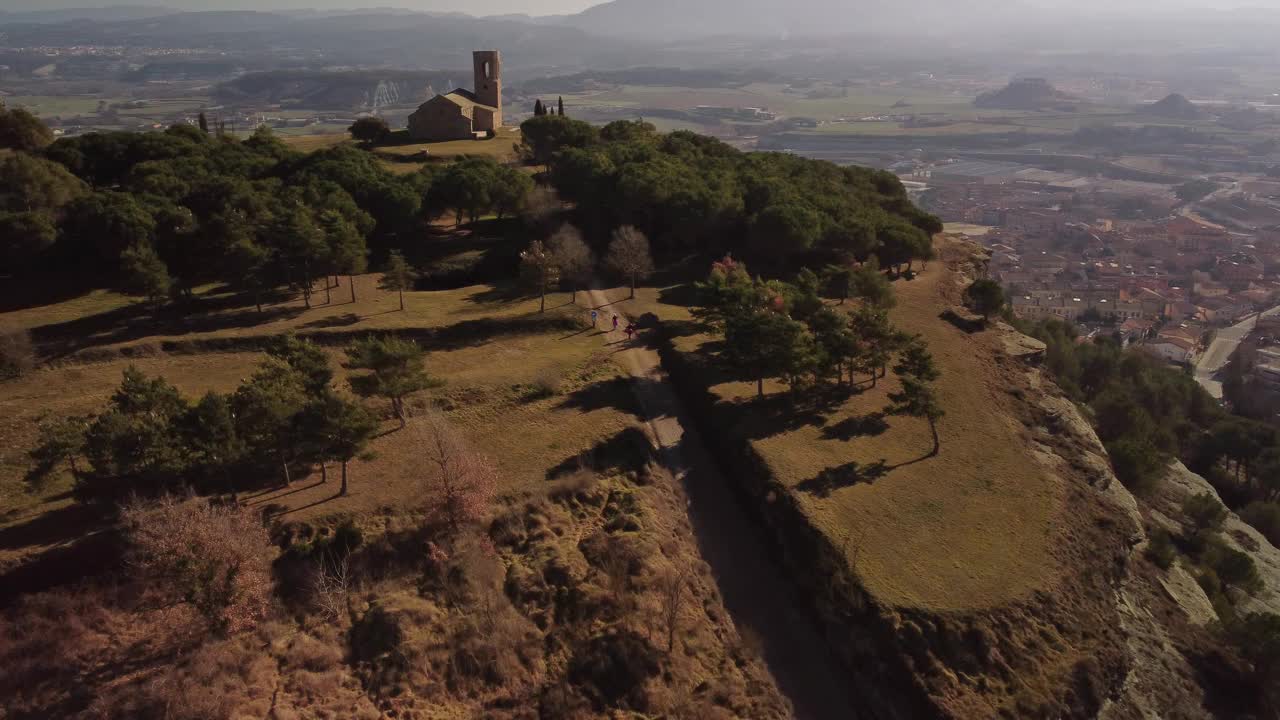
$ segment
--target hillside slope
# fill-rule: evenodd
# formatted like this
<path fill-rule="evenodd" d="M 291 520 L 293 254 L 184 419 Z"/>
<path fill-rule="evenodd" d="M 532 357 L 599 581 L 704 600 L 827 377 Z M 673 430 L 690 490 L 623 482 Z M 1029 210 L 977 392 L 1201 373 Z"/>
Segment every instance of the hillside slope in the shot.
<path fill-rule="evenodd" d="M 923 336 L 944 374 L 938 386 L 946 416 L 939 424 L 942 453 L 929 458 L 929 431 L 925 421 L 878 413 L 897 381 L 890 378 L 837 404 L 791 408 L 779 386 L 766 387 L 777 401 L 755 402 L 751 385 L 718 375 L 708 355 L 712 337 L 685 333 L 682 309 L 660 302 L 643 303 L 674 335 L 663 360 L 688 397 L 704 395 L 696 411 L 701 433 L 709 438 L 778 537 L 786 563 L 809 593 L 852 687 L 878 717 L 1073 717 L 1165 715 L 1176 710 L 1192 718 L 1205 701 L 1194 670 L 1177 646 L 1197 632 L 1162 587 L 1140 554 L 1145 538 L 1138 503 L 1112 475 L 1105 450 L 1080 412 L 1039 369 L 1021 359 L 1014 331 L 1005 325 L 971 335 L 941 318 L 972 280 L 976 248 L 949 239 L 939 242 L 942 260 L 911 281 L 896 282 L 895 325 Z"/>

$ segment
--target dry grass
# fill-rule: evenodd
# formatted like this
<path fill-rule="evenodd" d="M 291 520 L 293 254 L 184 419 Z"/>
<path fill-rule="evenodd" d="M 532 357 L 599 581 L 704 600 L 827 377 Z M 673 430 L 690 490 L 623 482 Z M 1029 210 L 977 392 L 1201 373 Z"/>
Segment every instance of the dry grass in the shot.
<path fill-rule="evenodd" d="M 939 425 L 943 451 L 935 458 L 925 458 L 932 444 L 925 420 L 888 416 L 884 432 L 851 433 L 858 420 L 883 411 L 889 404 L 888 393 L 897 390 L 893 376 L 813 421 L 785 429 L 779 422 L 796 416 L 793 409 L 763 410 L 753 403 L 754 383 L 724 381 L 711 389 L 722 400 L 743 405 L 742 427 L 777 479 L 793 489 L 811 520 L 848 554 L 866 588 L 882 601 L 897 606 L 945 610 L 997 607 L 1050 585 L 1057 572 L 1050 545 L 1062 520 L 1063 487 L 1036 463 L 1022 425 L 1017 420 L 998 361 L 994 333 L 968 335 L 941 319 L 951 278 L 940 262 L 913 281 L 895 283 L 898 302 L 892 318 L 901 329 L 924 335 L 945 376 L 938 386 L 946 416 Z M 893 469 L 872 482 L 860 482 L 825 493 L 813 492 L 811 480 L 823 471 L 856 463 L 863 467 L 881 462 Z M 662 303 L 653 289 L 643 289 L 637 301 L 618 305 L 627 312 L 653 312 L 665 321 L 687 318 L 687 309 Z M 695 353 L 709 336 L 677 337 L 677 350 Z M 786 393 L 785 385 L 766 383 L 766 391 L 776 398 Z"/>
<path fill-rule="evenodd" d="M 290 332 L 309 334 L 436 328 L 483 319 L 507 320 L 538 315 L 538 297 L 511 296 L 506 290 L 484 285 L 445 291 L 404 293 L 406 310 L 400 312 L 398 295 L 378 289 L 380 274 L 355 276 L 357 302 L 352 303 L 348 277 L 341 276 L 327 303 L 323 280 L 316 283 L 310 310 L 300 295 L 282 302 L 267 304 L 260 316 L 252 305 L 201 313 L 193 317 L 191 326 L 162 325 L 152 328 L 145 317 L 103 315 L 99 323 L 93 317 L 119 308 L 114 294 L 93 293 L 96 302 L 77 300 L 0 315 L 0 323 L 7 327 L 9 318 L 17 317 L 16 327 L 34 328 L 78 320 L 84 321 L 68 340 L 73 348 L 119 349 L 165 343 L 192 343 L 211 339 L 273 336 Z M 588 312 L 585 308 L 572 306 L 568 293 L 551 293 L 547 299 L 548 313 L 575 315 Z"/>
<path fill-rule="evenodd" d="M 516 128 L 502 128 L 494 138 L 485 140 L 461 140 L 440 142 L 382 146 L 375 149 L 376 154 L 397 160 L 425 153 L 429 158 L 449 160 L 464 156 L 483 156 L 492 157 L 500 162 L 507 162 L 515 159 L 514 145 L 521 141 L 520 131 Z"/>
<path fill-rule="evenodd" d="M 107 290 L 93 290 L 85 295 L 58 303 L 34 307 L 0 314 L 0 329 L 29 329 L 45 325 L 61 323 L 111 311 L 141 303 L 140 299 Z"/>
<path fill-rule="evenodd" d="M 316 308 L 306 311 L 300 299 L 285 303 L 269 321 L 255 325 L 253 308 L 212 313 L 212 328 L 204 332 L 147 335 L 145 321 L 125 320 L 77 340 L 100 349 L 128 349 L 133 358 L 45 367 L 0 386 L 0 529 L 29 525 L 41 514 L 69 507 L 70 478 L 64 474 L 36 493 L 29 493 L 22 480 L 29 466 L 26 453 L 36 443 L 40 417 L 90 413 L 99 410 L 119 382 L 123 370 L 132 363 L 147 374 L 164 376 L 190 397 L 211 390 L 230 391 L 252 372 L 262 355 L 252 352 L 169 355 L 158 351 L 159 343 L 271 336 L 293 331 L 316 333 L 438 328 L 476 320 L 536 318 L 537 299 L 511 300 L 487 285 L 442 292 L 406 293 L 406 312 L 399 312 L 396 295 L 377 290 L 377 275 L 356 277 L 358 303 L 350 304 L 346 277 L 333 293 L 333 303 L 325 306 L 323 291 L 315 295 Z M 558 330 L 480 338 L 459 348 L 430 354 L 428 370 L 446 380 L 445 394 L 474 395 L 485 403 L 467 399 L 468 411 L 490 406 L 487 416 L 467 422 L 478 443 L 495 447 L 504 470 L 511 470 L 511 487 L 521 487 L 539 479 L 546 469 L 566 459 L 556 454 L 575 452 L 598 441 L 597 433 L 615 432 L 625 418 L 608 408 L 581 414 L 575 409 L 557 407 L 564 397 L 548 397 L 537 403 L 517 403 L 515 385 L 532 385 L 552 373 L 566 376 L 583 370 L 602 344 L 595 335 Z M 353 463 L 353 495 L 339 503 L 326 503 L 332 488 L 320 486 L 281 498 L 274 494 L 261 498 L 295 510 L 312 504 L 315 514 L 360 512 L 398 503 L 421 489 L 410 442 L 399 434 L 386 435 L 374 444 L 378 459 Z M 0 321 L 26 328 L 79 320 L 128 306 L 128 300 L 113 293 L 95 292 L 83 298 L 1 316 Z M 52 532 L 20 537 L 0 549 L 0 567 L 66 540 L 66 533 Z M 568 295 L 548 297 L 548 307 L 563 315 L 586 311 L 568 304 Z M 524 448 L 521 432 L 542 438 L 534 451 Z M 578 437 L 561 445 L 555 437 L 559 426 Z M 335 367 L 342 361 L 340 348 L 332 349 Z M 292 489 L 315 484 L 308 478 Z M 111 342 L 122 331 L 127 340 Z"/>
<path fill-rule="evenodd" d="M 193 356 L 161 356 L 78 366 L 42 368 L 19 379 L 0 383 L 0 530 L 27 524 L 38 515 L 70 506 L 70 477 L 63 474 L 38 493 L 29 494 L 22 480 L 29 466 L 26 453 L 37 441 L 37 424 L 46 413 L 56 418 L 99 411 L 120 382 L 123 370 L 131 364 L 150 375 L 163 375 L 187 395 L 198 395 L 210 390 L 227 391 L 234 389 L 262 357 L 258 352 Z M 0 569 L 29 554 L 68 539 L 64 535 L 55 532 L 15 538 L 0 548 Z"/>
<path fill-rule="evenodd" d="M 597 379 L 610 378 L 618 372 L 609 359 L 600 354 L 600 340 L 587 334 L 566 339 L 555 333 L 515 338 L 501 338 L 477 347 L 429 354 L 428 371 L 446 381 L 446 387 L 417 396 L 412 405 L 440 404 L 463 431 L 474 448 L 495 460 L 499 470 L 499 495 L 538 494 L 551 487 L 548 471 L 573 462 L 576 457 L 633 427 L 636 419 L 628 414 L 629 388 L 614 383 L 604 388 L 593 387 Z M 410 508 L 422 505 L 431 489 L 417 435 L 387 418 L 383 434 L 371 446 L 373 458 L 350 463 L 351 493 L 339 499 L 333 469 L 328 484 L 322 484 L 320 472 L 296 480 L 292 486 L 247 499 L 255 507 L 276 506 L 286 520 L 311 520 L 325 517 L 369 514 L 385 508 Z M 558 394 L 531 400 L 528 393 L 539 379 L 553 369 L 569 377 Z M 583 408 L 576 398 L 590 394 L 593 403 Z"/>
<path fill-rule="evenodd" d="M 281 135 L 280 138 L 286 145 L 295 150 L 306 153 L 327 149 L 352 142 L 350 135 L 346 133 L 336 134 L 294 135 Z"/>

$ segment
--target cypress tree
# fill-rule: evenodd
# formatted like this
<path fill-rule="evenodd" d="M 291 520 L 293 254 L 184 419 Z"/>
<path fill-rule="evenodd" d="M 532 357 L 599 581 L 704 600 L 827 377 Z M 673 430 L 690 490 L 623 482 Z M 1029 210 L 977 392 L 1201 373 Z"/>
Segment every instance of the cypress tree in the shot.
<path fill-rule="evenodd" d="M 561 95 L 558 99 L 558 111 L 560 116 L 565 116 L 565 110 L 563 98 Z"/>

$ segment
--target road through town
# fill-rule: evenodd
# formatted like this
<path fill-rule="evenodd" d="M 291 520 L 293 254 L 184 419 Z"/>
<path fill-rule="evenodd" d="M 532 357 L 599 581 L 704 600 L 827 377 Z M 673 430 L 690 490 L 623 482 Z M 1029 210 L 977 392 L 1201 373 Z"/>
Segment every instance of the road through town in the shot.
<path fill-rule="evenodd" d="M 1255 314 L 1238 324 L 1218 331 L 1209 347 L 1197 360 L 1195 368 L 1195 376 L 1198 382 L 1214 397 L 1220 400 L 1223 396 L 1223 386 L 1217 375 L 1226 365 L 1240 343 L 1256 325 L 1259 315 Z M 1280 305 L 1262 312 L 1260 317 L 1270 317 L 1280 313 Z"/>

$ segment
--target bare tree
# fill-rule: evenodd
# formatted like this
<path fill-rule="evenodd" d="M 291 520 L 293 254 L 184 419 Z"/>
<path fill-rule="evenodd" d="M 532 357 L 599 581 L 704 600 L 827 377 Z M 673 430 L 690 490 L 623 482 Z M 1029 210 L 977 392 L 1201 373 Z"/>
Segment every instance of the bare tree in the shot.
<path fill-rule="evenodd" d="M 129 559 L 144 587 L 176 602 L 188 602 L 202 614 L 213 629 L 230 634 L 251 628 L 265 616 L 270 604 L 272 587 L 272 566 L 276 553 L 269 536 L 260 519 L 252 510 L 235 506 L 215 505 L 202 498 L 182 499 L 167 496 L 151 505 L 135 500 L 122 509 L 122 521 L 131 544 Z"/>
<path fill-rule="evenodd" d="M 330 621 L 336 621 L 344 615 L 351 612 L 350 598 L 352 586 L 349 558 L 345 557 L 332 562 L 323 557 L 318 564 L 313 580 L 312 591 L 313 602 L 320 614 Z"/>
<path fill-rule="evenodd" d="M 687 570 L 681 569 L 674 569 L 659 578 L 658 585 L 660 596 L 662 618 L 667 634 L 667 653 L 673 652 L 675 639 L 679 623 L 679 616 L 686 597 L 685 585 L 687 576 Z"/>
<path fill-rule="evenodd" d="M 595 266 L 595 256 L 584 240 L 580 231 L 571 225 L 565 224 L 549 240 L 547 244 L 553 263 L 558 269 L 561 280 L 569 283 L 572 294 L 570 301 L 576 303 L 576 294 L 579 289 L 586 286 L 590 282 Z"/>
<path fill-rule="evenodd" d="M 522 268 L 536 281 L 540 296 L 540 312 L 545 312 L 546 296 L 548 288 L 556 277 L 558 272 L 554 255 L 542 241 L 536 240 L 530 244 L 528 249 L 521 253 L 521 260 Z"/>
<path fill-rule="evenodd" d="M 623 226 L 614 231 L 606 262 L 610 268 L 628 278 L 631 290 L 630 298 L 634 300 L 637 280 L 653 273 L 654 265 L 650 250 L 650 242 L 643 232 L 632 226 Z"/>
<path fill-rule="evenodd" d="M 433 469 L 435 496 L 432 500 L 434 506 L 448 521 L 452 531 L 456 534 L 464 524 L 480 519 L 491 503 L 497 487 L 497 468 L 491 460 L 473 449 L 462 434 L 439 412 L 432 410 L 414 422 L 424 456 Z"/>
<path fill-rule="evenodd" d="M 523 212 L 523 216 L 527 224 L 536 231 L 545 231 L 549 230 L 553 222 L 562 209 L 563 205 L 558 195 L 554 189 L 543 186 L 538 186 L 526 198 Z"/>

